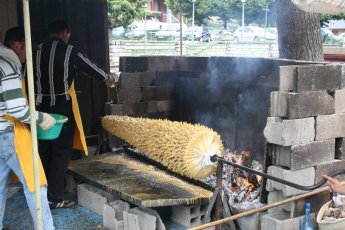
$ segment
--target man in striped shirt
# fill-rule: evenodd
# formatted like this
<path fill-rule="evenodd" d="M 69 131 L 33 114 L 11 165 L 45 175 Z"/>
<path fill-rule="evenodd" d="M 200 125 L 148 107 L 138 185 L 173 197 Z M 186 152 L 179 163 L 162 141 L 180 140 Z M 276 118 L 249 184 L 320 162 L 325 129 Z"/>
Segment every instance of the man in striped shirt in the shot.
<path fill-rule="evenodd" d="M 24 163 L 21 160 L 24 153 L 26 159 L 31 159 L 32 154 L 29 150 L 23 153 L 18 151 L 17 147 L 18 139 L 15 143 L 15 135 L 21 125 L 16 122 L 26 123 L 30 123 L 30 115 L 29 108 L 26 104 L 26 99 L 23 92 L 22 85 L 22 68 L 21 63 L 25 62 L 26 56 L 24 38 L 24 31 L 22 27 L 16 27 L 7 31 L 4 44 L 10 48 L 8 48 L 0 44 L 0 229 L 3 229 L 3 220 L 6 202 L 6 196 L 11 170 L 16 174 L 22 184 L 28 205 L 36 227 L 36 203 L 35 192 L 30 191 L 28 186 L 29 182 L 26 172 L 23 167 Z M 43 215 L 43 229 L 54 229 L 52 216 L 49 207 L 47 197 L 47 184 L 40 187 L 42 211 Z M 47 113 L 36 112 L 36 120 L 38 125 L 45 130 L 53 126 L 57 122 Z M 21 144 L 23 140 L 18 142 Z"/>
<path fill-rule="evenodd" d="M 53 141 L 39 141 L 39 151 L 48 181 L 48 198 L 51 208 L 67 208 L 73 206 L 76 202 L 64 198 L 64 179 L 69 161 L 73 153 L 73 140 L 76 127 L 76 123 L 72 106 L 75 101 L 72 101 L 69 90 L 77 73 L 81 72 L 96 79 L 104 81 L 109 88 L 117 81 L 113 77 L 97 66 L 73 46 L 68 43 L 70 35 L 70 27 L 62 20 L 56 20 L 49 24 L 48 30 L 49 38 L 39 45 L 35 61 L 35 79 L 37 87 L 36 98 L 36 103 L 38 110 L 50 113 L 55 113 L 67 116 L 69 121 L 64 125 L 59 138 Z"/>

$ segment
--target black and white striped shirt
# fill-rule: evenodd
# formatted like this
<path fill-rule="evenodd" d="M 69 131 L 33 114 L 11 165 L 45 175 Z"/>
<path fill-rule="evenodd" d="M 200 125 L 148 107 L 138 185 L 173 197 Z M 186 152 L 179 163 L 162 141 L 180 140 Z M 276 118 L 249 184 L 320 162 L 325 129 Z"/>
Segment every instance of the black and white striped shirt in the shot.
<path fill-rule="evenodd" d="M 82 72 L 97 79 L 106 81 L 109 77 L 109 75 L 86 57 L 72 45 L 66 43 L 59 39 L 50 38 L 39 45 L 39 48 L 36 54 L 35 67 L 36 95 L 37 93 L 36 102 L 38 106 L 42 101 L 42 97 L 46 96 L 50 97 L 50 105 L 53 106 L 56 102 L 56 96 L 63 97 L 67 100 L 71 99 L 67 92 L 77 72 Z"/>

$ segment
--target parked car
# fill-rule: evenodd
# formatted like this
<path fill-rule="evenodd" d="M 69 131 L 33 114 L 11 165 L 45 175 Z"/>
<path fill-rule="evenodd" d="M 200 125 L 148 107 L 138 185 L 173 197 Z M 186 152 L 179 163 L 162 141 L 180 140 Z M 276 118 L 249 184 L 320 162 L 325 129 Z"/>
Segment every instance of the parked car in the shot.
<path fill-rule="evenodd" d="M 340 46 L 342 46 L 344 42 L 343 43 L 343 39 L 339 36 L 334 35 L 330 30 L 325 28 L 321 28 L 321 35 L 323 43 L 324 44 L 334 44 Z"/>
<path fill-rule="evenodd" d="M 256 42 L 270 40 L 272 41 L 276 39 L 277 35 L 273 33 L 271 33 L 267 28 L 266 33 L 264 28 L 257 27 L 251 26 L 245 26 L 244 28 L 240 27 L 234 32 L 233 36 L 233 40 L 236 41 L 251 41 Z"/>
<path fill-rule="evenodd" d="M 154 34 L 157 40 L 173 40 L 179 37 L 180 31 L 180 24 L 178 23 L 172 23 L 170 24 L 164 24 L 162 25 L 160 30 Z"/>
<path fill-rule="evenodd" d="M 193 31 L 193 27 L 189 27 L 186 32 L 185 32 L 183 37 L 187 40 L 196 40 L 201 42 L 205 41 L 210 42 L 211 40 L 211 34 L 207 28 L 198 26 L 195 26 L 194 28 L 194 32 Z M 194 38 L 193 39 L 193 35 L 194 33 Z"/>

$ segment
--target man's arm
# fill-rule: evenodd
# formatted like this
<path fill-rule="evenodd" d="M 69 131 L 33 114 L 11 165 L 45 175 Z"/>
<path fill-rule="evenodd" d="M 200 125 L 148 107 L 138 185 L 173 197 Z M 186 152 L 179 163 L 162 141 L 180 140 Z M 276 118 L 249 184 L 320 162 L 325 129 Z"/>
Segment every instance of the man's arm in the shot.
<path fill-rule="evenodd" d="M 107 73 L 102 69 L 99 67 L 84 55 L 81 52 L 77 51 L 75 57 L 75 63 L 74 63 L 78 70 L 92 77 L 105 81 L 108 87 L 111 87 L 117 82 L 118 78 Z"/>

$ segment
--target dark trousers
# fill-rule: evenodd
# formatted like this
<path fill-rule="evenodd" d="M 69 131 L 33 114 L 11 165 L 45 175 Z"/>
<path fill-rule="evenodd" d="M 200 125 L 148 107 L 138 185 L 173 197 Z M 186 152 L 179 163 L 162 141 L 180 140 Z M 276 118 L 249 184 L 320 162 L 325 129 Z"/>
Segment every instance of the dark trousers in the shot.
<path fill-rule="evenodd" d="M 57 102 L 55 106 L 49 106 L 50 101 L 46 102 L 42 101 L 44 102 L 38 106 L 37 105 L 37 110 L 42 112 L 53 113 L 64 115 L 68 117 L 68 122 L 64 124 L 60 134 L 58 138 L 54 140 L 38 140 L 38 148 L 41 159 L 47 179 L 48 183 L 48 201 L 59 202 L 64 200 L 64 196 L 65 190 L 64 180 L 69 162 L 72 156 L 73 152 L 72 146 L 73 144 L 73 139 L 76 126 L 73 114 L 71 101 Z"/>

